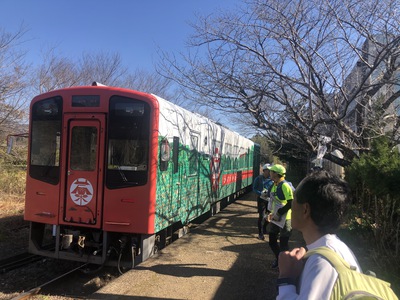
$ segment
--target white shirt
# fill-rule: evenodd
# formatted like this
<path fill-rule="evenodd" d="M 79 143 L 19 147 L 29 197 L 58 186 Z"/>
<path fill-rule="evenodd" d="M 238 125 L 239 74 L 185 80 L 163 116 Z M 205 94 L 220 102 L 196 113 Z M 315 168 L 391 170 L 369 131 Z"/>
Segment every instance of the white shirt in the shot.
<path fill-rule="evenodd" d="M 297 294 L 295 285 L 279 286 L 279 294 L 276 299 L 295 299 L 320 300 L 329 299 L 332 290 L 337 278 L 338 274 L 330 263 L 320 255 L 312 255 L 307 260 L 299 281 L 299 294 Z M 355 266 L 360 273 L 361 269 L 357 260 L 350 248 L 344 243 L 334 234 L 328 234 L 323 236 L 313 243 L 306 246 L 310 250 L 318 247 L 325 246 L 329 247 L 337 253 L 352 266 Z"/>

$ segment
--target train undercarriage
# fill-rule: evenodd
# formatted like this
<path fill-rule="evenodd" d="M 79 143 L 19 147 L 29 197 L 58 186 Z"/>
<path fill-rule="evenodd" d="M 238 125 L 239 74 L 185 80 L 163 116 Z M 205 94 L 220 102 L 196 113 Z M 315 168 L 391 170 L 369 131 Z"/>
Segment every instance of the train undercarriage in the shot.
<path fill-rule="evenodd" d="M 132 268 L 144 261 L 175 240 L 179 238 L 188 232 L 188 226 L 183 226 L 179 223 L 173 225 L 155 234 L 150 235 L 142 234 L 133 234 L 117 232 L 110 232 L 82 227 L 60 226 L 31 222 L 30 227 L 29 248 L 29 252 L 35 254 L 51 258 L 75 261 L 103 266 L 112 266 L 118 267 L 120 273 Z"/>
<path fill-rule="evenodd" d="M 141 234 L 114 232 L 109 232 L 98 229 L 77 226 L 57 225 L 53 225 L 34 222 L 30 222 L 29 247 L 29 252 L 35 254 L 51 258 L 75 261 L 103 266 L 117 266 L 121 274 L 128 269 L 134 268 L 138 264 L 144 261 L 175 240 L 189 232 L 190 224 L 184 225 L 179 222 L 172 225 L 154 234 Z M 211 216 L 217 213 L 225 207 L 239 195 L 245 192 L 241 191 L 236 194 L 228 197 L 214 204 L 209 211 L 191 222 L 198 225 Z"/>

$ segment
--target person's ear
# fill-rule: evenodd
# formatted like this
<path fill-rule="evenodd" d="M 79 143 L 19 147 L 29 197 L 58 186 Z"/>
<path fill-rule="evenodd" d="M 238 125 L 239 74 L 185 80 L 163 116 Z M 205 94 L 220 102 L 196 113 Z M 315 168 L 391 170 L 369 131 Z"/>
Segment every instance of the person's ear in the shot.
<path fill-rule="evenodd" d="M 310 217 L 311 213 L 310 206 L 308 202 L 307 202 L 303 204 L 302 207 L 302 212 L 304 217 Z"/>

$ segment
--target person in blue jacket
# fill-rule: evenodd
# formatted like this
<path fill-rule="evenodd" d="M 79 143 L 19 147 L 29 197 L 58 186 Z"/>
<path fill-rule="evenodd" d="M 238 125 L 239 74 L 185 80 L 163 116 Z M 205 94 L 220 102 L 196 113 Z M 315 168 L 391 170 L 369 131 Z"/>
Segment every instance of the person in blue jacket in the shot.
<path fill-rule="evenodd" d="M 274 182 L 270 178 L 270 173 L 268 168 L 272 165 L 267 163 L 263 166 L 262 170 L 263 170 L 262 174 L 256 177 L 253 183 L 253 190 L 257 195 L 257 208 L 259 216 L 258 217 L 258 239 L 264 240 L 264 234 L 266 234 L 266 228 L 268 224 L 267 219 L 266 221 L 266 216 L 268 216 L 269 211 L 267 210 L 268 202 L 266 198 L 267 192 Z"/>

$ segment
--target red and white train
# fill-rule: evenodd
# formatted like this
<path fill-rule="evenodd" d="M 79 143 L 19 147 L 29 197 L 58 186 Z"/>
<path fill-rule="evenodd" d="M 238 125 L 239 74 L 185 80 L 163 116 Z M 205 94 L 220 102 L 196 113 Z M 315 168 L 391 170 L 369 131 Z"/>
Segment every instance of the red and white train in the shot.
<path fill-rule="evenodd" d="M 38 96 L 32 100 L 30 108 L 28 165 L 26 191 L 25 219 L 30 222 L 29 252 L 55 258 L 87 262 L 102 265 L 119 265 L 123 262 L 133 265 L 148 258 L 159 248 L 164 246 L 175 229 L 186 225 L 198 217 L 211 215 L 219 211 L 222 206 L 231 201 L 240 193 L 250 187 L 259 167 L 259 147 L 250 140 L 200 115 L 190 112 L 155 95 L 127 89 L 95 85 L 75 87 L 52 91 Z"/>

